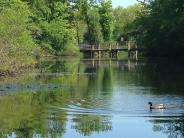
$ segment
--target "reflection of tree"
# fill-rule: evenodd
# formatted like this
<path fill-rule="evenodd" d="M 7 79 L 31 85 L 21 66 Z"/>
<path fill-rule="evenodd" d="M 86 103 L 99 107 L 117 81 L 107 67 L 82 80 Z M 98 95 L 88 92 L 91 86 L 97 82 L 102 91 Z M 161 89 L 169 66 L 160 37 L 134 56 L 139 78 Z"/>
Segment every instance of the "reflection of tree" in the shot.
<path fill-rule="evenodd" d="M 64 84 L 69 83 L 75 84 L 78 80 L 78 74 L 83 73 L 78 71 L 81 71 L 77 68 L 79 67 L 79 60 L 56 60 L 52 61 L 52 60 L 50 61 L 45 61 L 39 64 L 41 64 L 39 75 L 37 75 L 36 79 L 39 80 L 46 82 L 54 81 L 56 84 L 56 82 Z M 83 71 L 82 69 L 80 70 Z"/>
<path fill-rule="evenodd" d="M 116 75 L 117 72 L 114 71 L 114 75 L 118 76 L 117 80 L 122 83 L 124 83 L 121 85 L 134 84 L 137 86 L 150 87 L 155 88 L 150 92 L 154 92 L 156 94 L 163 94 L 166 92 L 172 94 L 178 94 L 183 95 L 183 91 L 184 87 L 183 83 L 184 81 L 184 71 L 183 73 L 184 68 L 183 64 L 180 64 L 184 61 L 173 61 L 169 59 L 157 59 L 159 60 L 154 60 L 140 61 L 139 64 L 136 65 L 135 63 L 131 62 L 131 66 L 133 66 L 129 72 L 125 71 L 118 72 Z M 129 66 L 125 64 L 124 66 Z"/>
<path fill-rule="evenodd" d="M 176 119 L 175 118 L 171 119 L 159 119 L 151 120 L 151 121 L 154 125 L 153 124 L 153 129 L 154 131 L 158 131 L 158 132 L 160 131 L 168 135 L 169 138 L 173 138 L 184 137 L 184 115 L 183 117 Z"/>
<path fill-rule="evenodd" d="M 22 78 L 15 83 L 19 84 L 23 84 L 27 90 L 33 92 L 18 92 L 11 94 L 5 95 L 1 95 L 0 100 L 1 107 L 0 110 L 0 117 L 1 137 L 6 137 L 6 135 L 14 135 L 18 137 L 33 137 L 38 135 L 42 137 L 49 137 L 47 136 L 55 137 L 62 136 L 65 132 L 67 120 L 67 115 L 66 111 L 62 110 L 62 112 L 53 111 L 50 107 L 52 105 L 56 105 L 62 107 L 69 104 L 70 100 L 74 102 L 78 99 L 86 99 L 92 95 L 95 98 L 102 94 L 97 93 L 102 90 L 102 84 L 104 83 L 104 88 L 107 87 L 111 90 L 113 80 L 112 79 L 112 70 L 104 70 L 104 66 L 97 71 L 97 75 L 91 75 L 87 76 L 84 74 L 84 67 L 80 65 L 79 67 L 79 62 L 74 60 L 73 62 L 63 61 L 51 61 L 40 63 L 42 64 L 40 70 L 41 75 L 37 75 L 35 79 L 32 75 L 31 77 Z M 85 117 L 75 116 L 74 120 L 75 124 L 74 127 L 83 134 L 88 135 L 94 132 L 104 131 L 111 130 L 111 125 L 107 117 L 101 116 L 94 116 L 90 115 Z M 77 89 L 70 89 L 53 88 L 58 86 L 57 85 L 49 86 L 53 84 L 69 84 L 73 84 L 78 86 Z M 42 90 L 40 89 L 35 91 L 32 87 L 38 86 L 44 83 L 43 87 L 46 87 L 46 89 Z M 86 100 L 86 102 L 90 101 L 89 105 L 94 107 L 98 107 L 98 103 L 90 100 Z M 47 75 L 43 75 L 46 73 L 63 73 L 63 75 Z M 81 103 L 81 107 L 85 107 L 86 103 Z M 94 90 L 94 87 L 99 88 L 98 91 Z M 97 80 L 97 84 L 93 84 L 96 82 Z"/>
<path fill-rule="evenodd" d="M 2 137 L 8 134 L 12 135 L 13 131 L 19 137 L 31 137 L 34 135 L 39 135 L 42 137 L 58 137 L 63 135 L 66 131 L 67 115 L 67 110 L 50 109 L 52 105 L 56 105 L 57 107 L 66 108 L 70 105 L 77 108 L 82 109 L 82 112 L 89 108 L 93 110 L 99 109 L 105 111 L 106 107 L 109 107 L 112 101 L 114 84 L 118 83 L 118 85 L 125 86 L 132 84 L 138 86 L 158 88 L 155 93 L 161 91 L 169 93 L 171 91 L 176 94 L 182 94 L 184 77 L 183 68 L 176 64 L 174 65 L 169 62 L 152 62 L 144 64 L 137 64 L 133 62 L 129 66 L 129 70 L 126 70 L 127 65 L 123 62 L 118 63 L 118 68 L 112 61 L 111 64 L 102 62 L 98 65 L 91 66 L 81 65 L 77 59 L 69 62 L 66 60 L 56 61 L 43 62 L 40 71 L 43 76 L 36 77 L 36 79 L 32 76 L 19 80 L 20 84 L 32 84 L 47 84 L 42 86 L 47 88 L 45 89 L 37 89 L 27 88 L 34 93 L 28 93 L 18 92 L 13 94 L 0 96 L 0 102 L 1 106 L 0 111 L 0 127 L 1 137 Z M 81 134 L 87 136 L 92 134 L 93 132 L 110 131 L 112 128 L 110 117 L 90 114 L 86 115 L 76 115 L 74 110 L 72 128 Z M 154 125 L 154 131 L 161 131 L 171 137 L 184 137 L 183 132 L 184 118 L 169 120 L 161 119 L 156 119 L 153 121 Z M 44 73 L 52 73 L 57 75 L 44 75 Z M 62 84 L 67 84 L 66 87 L 62 88 Z M 62 73 L 59 75 L 56 73 Z M 51 87 L 48 90 L 47 87 Z"/>
<path fill-rule="evenodd" d="M 66 122 L 67 120 L 64 121 L 64 118 L 66 118 L 66 115 L 63 114 L 63 115 L 60 114 L 58 115 L 54 113 L 51 113 L 49 121 L 49 126 L 48 126 L 50 131 L 49 132 L 52 137 L 54 136 L 55 137 L 61 137 L 65 132 L 66 126 Z"/>
<path fill-rule="evenodd" d="M 55 114 L 54 117 L 52 112 L 48 112 L 50 104 L 46 100 L 46 95 L 51 98 L 54 96 L 49 96 L 49 92 L 45 92 L 48 94 L 42 93 L 43 94 L 33 93 L 20 93 L 5 95 L 4 94 L 0 100 L 1 107 L 0 110 L 0 121 L 1 133 L 1 137 L 6 137 L 6 135 L 12 135 L 13 131 L 16 137 L 34 137 L 32 136 L 38 134 L 43 137 L 47 137 L 49 133 L 52 137 L 57 135 L 58 136 L 62 136 L 65 131 L 66 123 L 67 119 L 66 117 L 66 113 Z M 58 99 L 60 98 L 59 94 L 54 98 L 58 97 Z M 53 101 L 55 100 L 51 100 L 49 101 Z M 52 128 L 55 127 L 54 129 Z"/>
<path fill-rule="evenodd" d="M 113 67 L 110 66 L 108 61 L 108 63 L 104 63 L 99 65 L 98 67 L 95 62 L 95 67 L 94 67 L 89 64 L 86 64 L 89 66 L 86 66 L 85 71 L 87 73 L 91 74 L 90 75 L 86 76 L 85 80 L 82 78 L 84 81 L 80 81 L 80 86 L 84 86 L 79 89 L 82 92 L 78 93 L 74 93 L 72 97 L 76 97 L 79 99 L 88 99 L 89 102 L 90 100 L 90 107 L 97 108 L 104 108 L 104 105 L 109 106 L 108 102 L 110 102 L 113 94 L 114 80 L 113 71 Z M 81 104 L 82 107 L 84 107 L 84 104 Z M 89 73 L 94 73 L 92 74 Z"/>
<path fill-rule="evenodd" d="M 100 108 L 101 105 L 100 102 L 103 102 L 103 105 L 105 101 L 104 97 L 105 98 L 102 93 L 107 92 L 106 95 L 111 95 L 106 97 L 111 98 L 112 94 L 113 82 L 113 69 L 105 66 L 102 63 L 99 67 L 96 62 L 95 65 L 95 66 L 90 65 L 90 64 L 86 67 L 85 72 L 86 73 L 97 73 L 94 75 L 89 75 L 85 84 L 86 84 L 81 93 L 79 94 L 82 94 L 80 98 L 84 99 L 86 98 L 89 100 L 81 102 L 80 103 L 80 107 L 87 108 L 87 107 L 89 103 L 89 106 L 96 109 Z M 109 131 L 112 129 L 112 125 L 110 121 L 110 117 L 106 116 L 98 115 L 74 115 L 72 128 L 74 129 L 81 134 L 85 136 L 89 136 L 90 135 L 94 132 L 98 132 Z M 103 99 L 103 101 L 102 101 L 98 99 Z M 79 95 L 76 96 L 79 98 Z M 106 101 L 110 101 L 109 99 Z M 106 105 L 108 104 L 106 103 L 105 103 Z M 85 82 L 80 82 L 83 83 Z"/>
<path fill-rule="evenodd" d="M 110 121 L 109 120 L 110 118 L 106 116 L 94 115 L 75 115 L 75 117 L 73 119 L 74 125 L 71 127 L 77 130 L 76 131 L 85 136 L 88 136 L 94 132 L 98 132 L 109 131 L 112 129 L 112 125 Z"/>
<path fill-rule="evenodd" d="M 47 73 L 48 72 L 54 73 L 63 72 L 61 73 L 68 72 L 72 72 L 72 71 L 77 69 L 77 65 L 79 64 L 79 60 L 75 59 L 76 60 L 70 60 L 65 59 L 61 60 L 56 60 L 44 61 L 39 64 L 41 64 L 40 67 L 41 65 L 40 69 L 42 69 L 39 71 Z"/>
<path fill-rule="evenodd" d="M 155 90 L 155 93 L 159 93 L 164 94 L 163 92 L 166 92 L 172 94 L 179 94 L 183 95 L 183 88 L 184 75 L 184 71 L 183 73 L 184 68 L 183 64 L 180 63 L 184 62 L 179 60 L 163 59 L 160 59 L 156 60 L 148 60 L 146 66 L 143 67 L 142 70 L 145 74 L 146 78 L 144 79 L 148 81 L 147 84 L 153 87 L 158 88 L 156 92 Z M 145 84 L 145 81 L 144 82 Z"/>
<path fill-rule="evenodd" d="M 113 70 L 111 66 L 107 69 L 106 67 L 104 70 L 103 76 L 102 83 L 103 90 L 110 91 L 108 90 L 112 91 L 113 85 Z"/>
<path fill-rule="evenodd" d="M 94 88 L 96 92 L 103 91 L 107 91 L 112 92 L 113 86 L 113 70 L 112 66 L 109 65 L 109 64 L 108 62 L 108 67 L 107 68 L 105 62 L 103 66 L 103 64 L 98 66 L 94 66 L 96 67 L 94 69 L 93 66 L 89 66 L 87 69 L 87 71 L 91 71 L 96 73 L 96 75 L 92 75 L 88 77 L 88 85 L 87 87 L 89 91 L 94 91 Z M 90 73 L 92 72 L 87 72 Z"/>

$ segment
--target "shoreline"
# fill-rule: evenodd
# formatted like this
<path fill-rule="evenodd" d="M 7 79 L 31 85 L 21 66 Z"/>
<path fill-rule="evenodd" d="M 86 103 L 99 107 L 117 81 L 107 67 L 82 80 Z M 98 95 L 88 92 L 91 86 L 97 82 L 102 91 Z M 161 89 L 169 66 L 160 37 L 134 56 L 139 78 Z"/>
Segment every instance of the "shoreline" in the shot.
<path fill-rule="evenodd" d="M 29 69 L 38 68 L 38 63 L 34 63 L 36 64 L 27 65 L 14 68 L 14 70 L 9 70 L 11 69 L 4 70 L 0 69 L 0 78 L 13 77 L 14 77 L 25 72 L 25 71 Z"/>

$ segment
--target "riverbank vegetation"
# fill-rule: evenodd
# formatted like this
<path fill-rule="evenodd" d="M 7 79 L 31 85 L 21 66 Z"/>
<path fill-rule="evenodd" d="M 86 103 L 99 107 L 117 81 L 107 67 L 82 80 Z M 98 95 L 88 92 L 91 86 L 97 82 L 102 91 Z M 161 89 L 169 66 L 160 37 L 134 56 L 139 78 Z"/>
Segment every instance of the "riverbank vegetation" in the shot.
<path fill-rule="evenodd" d="M 24 65 L 24 63 L 33 63 L 34 59 L 32 58 L 36 51 L 39 51 L 39 49 L 34 41 L 31 35 L 31 31 L 27 28 L 32 25 L 29 22 L 29 17 L 31 14 L 27 5 L 24 3 L 20 1 L 8 1 L 10 2 L 1 1 L 0 14 L 0 57 L 0 68 L 3 69 L 10 67 L 13 69 L 15 68 L 15 65 Z"/>
<path fill-rule="evenodd" d="M 144 5 L 144 10 L 141 11 L 139 16 L 135 21 L 134 29 L 137 35 L 137 41 L 141 47 L 144 47 L 146 51 L 146 55 L 153 56 L 183 56 L 184 44 L 184 25 L 183 27 L 184 21 L 184 1 L 182 0 L 153 0 L 155 1 L 143 2 L 142 3 L 143 7 Z"/>
<path fill-rule="evenodd" d="M 132 40 L 141 48 L 144 48 L 144 55 L 151 56 L 176 56 L 183 55 L 184 45 L 184 30 L 183 26 L 184 20 L 184 2 L 180 0 L 170 0 L 138 1 L 140 3 L 126 8 L 121 7 L 113 8 L 111 0 L 98 1 L 92 0 L 77 0 L 73 1 L 61 0 L 12 0 L 0 0 L 0 66 L 1 69 L 12 69 L 16 66 L 22 66 L 35 63 L 35 59 L 36 59 L 44 55 L 48 56 L 79 55 L 79 45 L 83 44 L 98 45 L 117 43 L 122 44 L 122 38 L 127 41 Z"/>

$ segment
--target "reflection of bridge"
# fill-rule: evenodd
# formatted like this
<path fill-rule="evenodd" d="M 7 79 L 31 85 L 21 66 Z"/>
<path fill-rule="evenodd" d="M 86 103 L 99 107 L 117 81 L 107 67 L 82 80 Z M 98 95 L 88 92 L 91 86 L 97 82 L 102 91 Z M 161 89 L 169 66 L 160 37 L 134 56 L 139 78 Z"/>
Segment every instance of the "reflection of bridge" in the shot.
<path fill-rule="evenodd" d="M 97 59 L 85 59 L 87 60 L 82 60 L 82 64 L 83 62 L 88 70 L 89 69 L 90 71 L 98 69 L 100 67 L 108 68 L 111 67 L 119 68 L 119 69 L 128 71 L 135 70 L 135 68 L 138 64 L 138 61 L 136 60 L 126 60 L 110 59 L 99 60 Z M 78 70 L 80 68 L 79 66 Z"/>
<path fill-rule="evenodd" d="M 112 47 L 113 46 L 105 47 L 96 47 L 92 45 L 93 46 L 86 45 L 88 46 L 84 46 L 80 47 L 80 52 L 82 52 L 83 53 L 85 58 L 94 58 L 96 54 L 100 59 L 102 57 L 104 53 L 108 53 L 109 54 L 109 58 L 118 58 L 118 53 L 122 51 L 127 52 L 128 52 L 128 56 L 130 56 L 132 52 L 135 52 L 136 59 L 137 57 L 138 51 L 141 50 L 137 48 L 137 46 L 131 48 L 129 45 L 127 48 L 119 47 L 120 46 Z"/>

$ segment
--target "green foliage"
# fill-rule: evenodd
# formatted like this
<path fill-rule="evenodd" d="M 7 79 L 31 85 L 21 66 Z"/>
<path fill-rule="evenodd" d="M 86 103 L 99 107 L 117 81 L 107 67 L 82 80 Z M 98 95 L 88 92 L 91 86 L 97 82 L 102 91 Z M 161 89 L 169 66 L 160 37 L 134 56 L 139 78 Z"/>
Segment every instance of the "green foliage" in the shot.
<path fill-rule="evenodd" d="M 141 46 L 145 47 L 147 55 L 151 55 L 164 56 L 172 55 L 176 56 L 183 55 L 184 45 L 184 25 L 183 27 L 184 21 L 184 1 L 182 0 L 155 0 L 145 6 L 146 9 L 139 18 L 136 22 L 137 29 L 138 35 L 138 41 Z"/>
<path fill-rule="evenodd" d="M 100 22 L 99 24 L 100 18 L 99 13 L 97 8 L 94 7 L 92 8 L 88 11 L 88 33 L 86 33 L 86 37 L 85 35 L 86 40 L 90 42 L 90 44 L 96 44 L 96 45 L 100 44 L 103 40 L 101 29 Z"/>
<path fill-rule="evenodd" d="M 100 21 L 99 10 L 98 6 L 95 1 L 81 0 L 77 0 L 75 5 L 76 11 L 78 14 L 78 24 L 80 20 L 81 21 L 83 21 L 83 23 L 87 24 L 85 25 L 86 27 L 83 31 L 83 35 L 84 37 L 83 42 L 91 44 L 95 44 L 97 45 L 103 41 L 102 33 L 101 30 Z M 78 30 L 80 30 L 79 28 Z M 79 42 L 81 42 L 80 40 Z M 79 34 L 80 36 L 80 33 Z"/>
<path fill-rule="evenodd" d="M 0 53 L 2 57 L 0 61 L 2 66 L 8 62 L 9 65 L 18 62 L 22 63 L 26 62 L 28 63 L 33 61 L 32 59 L 33 55 L 37 56 L 41 54 L 40 52 L 46 52 L 43 54 L 64 55 L 79 55 L 79 49 L 76 44 L 86 43 L 98 45 L 103 42 L 108 43 L 114 40 L 119 41 L 122 36 L 129 39 L 137 40 L 139 45 L 145 48 L 147 55 L 183 55 L 182 51 L 184 50 L 184 25 L 184 0 L 155 0 L 143 5 L 138 4 L 127 8 L 118 7 L 113 10 L 111 0 L 105 0 L 96 2 L 95 0 L 77 0 L 72 4 L 65 0 L 0 0 Z"/>
<path fill-rule="evenodd" d="M 65 20 L 59 19 L 55 20 L 52 20 L 50 23 L 46 22 L 42 24 L 43 30 L 43 40 L 52 46 L 52 48 L 54 51 L 56 55 L 60 53 L 58 52 L 62 52 L 65 51 L 67 47 L 71 47 L 70 46 L 75 44 L 75 31 L 72 29 L 70 29 L 68 24 Z"/>
<path fill-rule="evenodd" d="M 38 44 L 48 53 L 56 55 L 61 55 L 66 54 L 67 50 L 71 51 L 72 47 L 74 51 L 70 54 L 78 53 L 78 50 L 76 46 L 76 31 L 72 25 L 70 21 L 70 18 L 71 14 L 69 11 L 69 7 L 68 3 L 57 0 L 52 1 L 40 0 L 35 0 L 34 2 L 30 3 L 29 3 L 33 12 L 32 21 L 35 25 L 31 28 L 34 35 L 36 39 Z"/>
<path fill-rule="evenodd" d="M 120 38 L 123 37 L 129 39 L 127 38 L 131 36 L 130 35 L 134 30 L 133 26 L 134 28 L 134 22 L 137 17 L 139 17 L 139 14 L 140 12 L 143 8 L 143 6 L 142 6 L 138 4 L 139 5 L 134 5 L 126 8 L 120 7 L 118 7 L 113 10 L 113 14 L 115 19 L 114 26 L 113 37 L 114 35 L 114 40 L 119 41 L 120 41 Z"/>
<path fill-rule="evenodd" d="M 76 3 L 76 7 L 80 14 L 80 17 L 78 17 L 86 21 L 87 23 L 88 19 L 88 11 L 90 7 L 88 0 L 77 0 Z"/>
<path fill-rule="evenodd" d="M 30 31 L 27 29 L 30 24 L 29 23 L 29 17 L 31 13 L 30 12 L 27 5 L 22 2 L 19 0 L 13 0 L 9 1 L 0 1 L 3 3 L 0 8 L 0 51 L 1 59 L 0 61 L 3 68 L 4 64 L 8 66 L 20 62 L 23 64 L 27 62 L 31 62 L 34 50 L 35 50 L 35 44 L 30 34 Z"/>
<path fill-rule="evenodd" d="M 87 3 L 83 3 L 87 1 L 80 0 L 76 0 L 76 2 L 74 6 L 73 5 L 71 9 L 72 13 L 71 11 L 71 16 L 73 19 L 73 26 L 76 32 L 76 39 L 79 46 L 82 42 L 83 43 L 84 39 L 84 35 L 86 31 L 87 33 L 87 25 L 85 21 L 85 17 L 87 17 L 83 15 L 88 12 L 85 12 L 86 8 L 85 6 L 86 6 Z M 85 11 L 84 9 L 85 8 Z"/>
<path fill-rule="evenodd" d="M 101 2 L 99 10 L 100 18 L 100 22 L 102 29 L 103 37 L 105 41 L 110 41 L 112 40 L 113 30 L 113 19 L 112 8 L 112 4 L 111 0 L 105 0 Z"/>

